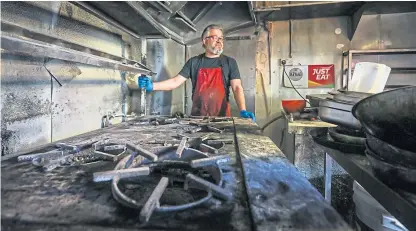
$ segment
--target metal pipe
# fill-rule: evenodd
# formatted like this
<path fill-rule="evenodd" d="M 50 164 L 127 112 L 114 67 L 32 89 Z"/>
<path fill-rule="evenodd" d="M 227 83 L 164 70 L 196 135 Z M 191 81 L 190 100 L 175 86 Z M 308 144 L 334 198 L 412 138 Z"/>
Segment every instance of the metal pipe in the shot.
<path fill-rule="evenodd" d="M 189 81 L 185 81 L 184 86 L 184 114 L 188 113 L 187 112 L 187 110 L 188 104 L 187 106 L 188 97 L 187 88 L 188 83 L 187 82 Z M 189 60 L 190 56 L 189 58 L 189 48 L 186 44 L 185 47 L 185 63 Z"/>
<path fill-rule="evenodd" d="M 140 116 L 145 116 L 146 114 L 146 88 L 142 87 L 144 88 L 141 88 L 141 92 L 140 105 Z"/>
<path fill-rule="evenodd" d="M 292 58 L 292 27 L 291 12 L 289 8 L 289 10 L 289 58 Z"/>
<path fill-rule="evenodd" d="M 254 23 L 255 24 L 257 24 L 257 20 L 255 14 L 253 10 L 254 9 L 253 4 L 253 2 L 252 1 L 248 1 L 248 5 L 250 16 L 252 20 Z"/>
<path fill-rule="evenodd" d="M 97 9 L 89 4 L 90 3 L 79 1 L 71 1 L 69 2 L 81 8 L 97 17 L 115 27 L 127 33 L 136 38 L 140 38 L 141 36 L 127 28 L 123 25 L 118 22 L 109 16 L 102 12 Z"/>
<path fill-rule="evenodd" d="M 271 35 L 270 28 L 268 28 L 267 33 L 267 47 L 268 55 L 269 77 L 269 84 L 271 87 L 272 81 L 272 73 L 271 50 Z"/>
<path fill-rule="evenodd" d="M 271 7 L 262 8 L 258 8 L 254 9 L 254 12 L 261 12 L 281 10 L 280 8 L 293 7 L 310 6 L 328 4 L 333 4 L 345 2 L 347 1 L 335 1 L 337 2 L 331 1 L 326 1 L 324 2 L 320 2 L 304 3 L 286 4 L 282 5 L 278 5 Z"/>

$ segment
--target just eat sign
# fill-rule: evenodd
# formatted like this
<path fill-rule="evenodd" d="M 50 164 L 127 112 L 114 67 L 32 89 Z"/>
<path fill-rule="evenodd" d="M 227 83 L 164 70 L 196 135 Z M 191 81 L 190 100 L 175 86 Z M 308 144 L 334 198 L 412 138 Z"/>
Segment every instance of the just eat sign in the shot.
<path fill-rule="evenodd" d="M 334 79 L 335 81 L 334 74 L 334 65 L 308 65 L 308 87 L 311 88 L 321 88 L 319 87 L 326 88 L 333 88 L 334 86 Z"/>
<path fill-rule="evenodd" d="M 286 72 L 289 77 L 292 81 L 292 84 L 297 88 L 334 88 L 335 84 L 334 64 L 329 64 L 327 65 L 308 65 L 288 66 Z M 292 87 L 291 83 L 288 80 L 286 75 L 284 81 L 284 87 Z"/>

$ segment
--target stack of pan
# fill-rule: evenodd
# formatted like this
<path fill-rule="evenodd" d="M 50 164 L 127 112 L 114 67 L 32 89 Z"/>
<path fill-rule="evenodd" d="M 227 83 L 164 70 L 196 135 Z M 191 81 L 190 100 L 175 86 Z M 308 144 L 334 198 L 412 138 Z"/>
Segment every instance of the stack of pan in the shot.
<path fill-rule="evenodd" d="M 362 127 L 360 123 L 352 114 L 352 109 L 355 104 L 361 100 L 372 95 L 371 93 L 345 91 L 341 91 L 336 93 L 330 93 L 334 97 L 320 101 L 319 108 L 319 117 L 324 121 L 338 125 L 337 127 L 328 129 L 329 136 L 334 140 L 333 145 L 337 144 L 337 149 L 344 152 L 348 152 L 350 150 L 357 151 L 354 153 L 363 153 L 365 149 L 365 135 L 361 128 Z"/>
<path fill-rule="evenodd" d="M 390 185 L 410 191 L 416 191 L 416 87 L 405 87 L 373 95 L 362 100 L 355 104 L 352 110 L 354 117 L 359 121 L 366 136 L 366 148 L 365 153 L 368 158 L 375 173 L 379 178 Z"/>
<path fill-rule="evenodd" d="M 361 100 L 372 95 L 371 93 L 345 91 L 334 93 L 329 93 L 334 96 L 325 100 L 320 101 L 319 106 L 319 117 L 324 121 L 338 125 L 347 129 L 357 130 L 361 130 L 361 125 L 359 121 L 352 115 L 352 109 L 355 104 Z"/>

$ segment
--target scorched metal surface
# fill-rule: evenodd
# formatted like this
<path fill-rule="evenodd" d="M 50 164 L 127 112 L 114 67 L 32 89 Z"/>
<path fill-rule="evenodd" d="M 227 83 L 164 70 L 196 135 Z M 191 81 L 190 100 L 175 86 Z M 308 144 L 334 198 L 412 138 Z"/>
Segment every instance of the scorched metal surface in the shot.
<path fill-rule="evenodd" d="M 256 230 L 352 230 L 334 209 L 326 202 L 322 196 L 298 170 L 287 160 L 285 156 L 270 139 L 262 134 L 261 129 L 249 120 L 244 120 L 236 118 L 235 123 L 236 138 L 239 152 L 238 158 L 241 158 L 249 202 L 250 209 Z"/>
<path fill-rule="evenodd" d="M 262 135 L 255 124 L 241 119 L 215 123 L 215 127 L 223 129 L 223 133 L 214 133 L 214 137 L 234 141 L 234 143 L 227 142 L 217 154 L 208 154 L 211 156 L 230 155 L 230 163 L 221 166 L 223 174 L 223 188 L 232 194 L 232 199 L 228 201 L 212 199 L 200 206 L 181 211 L 165 213 L 154 213 L 146 224 L 139 221 L 140 210 L 127 208 L 116 201 L 111 192 L 110 182 L 93 182 L 93 173 L 114 169 L 116 162 L 103 161 L 95 164 L 57 168 L 47 173 L 29 163 L 17 162 L 17 157 L 2 159 L 2 230 L 34 229 L 51 230 L 218 230 L 274 230 L 279 229 L 288 230 L 309 229 L 344 230 L 349 229 L 342 219 L 323 199 L 316 189 L 286 160 L 284 156 L 270 140 Z M 163 147 L 154 141 L 171 141 L 180 134 L 185 134 L 190 137 L 197 137 L 206 132 L 188 133 L 190 125 L 179 123 L 156 126 L 150 125 L 134 125 L 134 120 L 122 124 L 73 137 L 59 142 L 78 145 L 101 140 L 105 138 L 124 140 L 147 149 L 155 153 Z M 31 150 L 31 153 L 49 151 L 54 143 Z M 154 188 L 149 188 L 150 193 Z"/>

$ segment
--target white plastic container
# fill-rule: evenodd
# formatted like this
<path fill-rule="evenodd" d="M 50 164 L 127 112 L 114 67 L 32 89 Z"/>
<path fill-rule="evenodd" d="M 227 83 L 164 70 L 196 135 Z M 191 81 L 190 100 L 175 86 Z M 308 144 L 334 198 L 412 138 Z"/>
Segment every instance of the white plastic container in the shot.
<path fill-rule="evenodd" d="M 349 91 L 365 92 L 370 93 L 379 93 L 383 91 L 385 87 L 387 81 L 391 70 L 391 68 L 383 64 L 368 62 L 360 62 L 355 65 L 353 76 L 348 88 Z"/>

